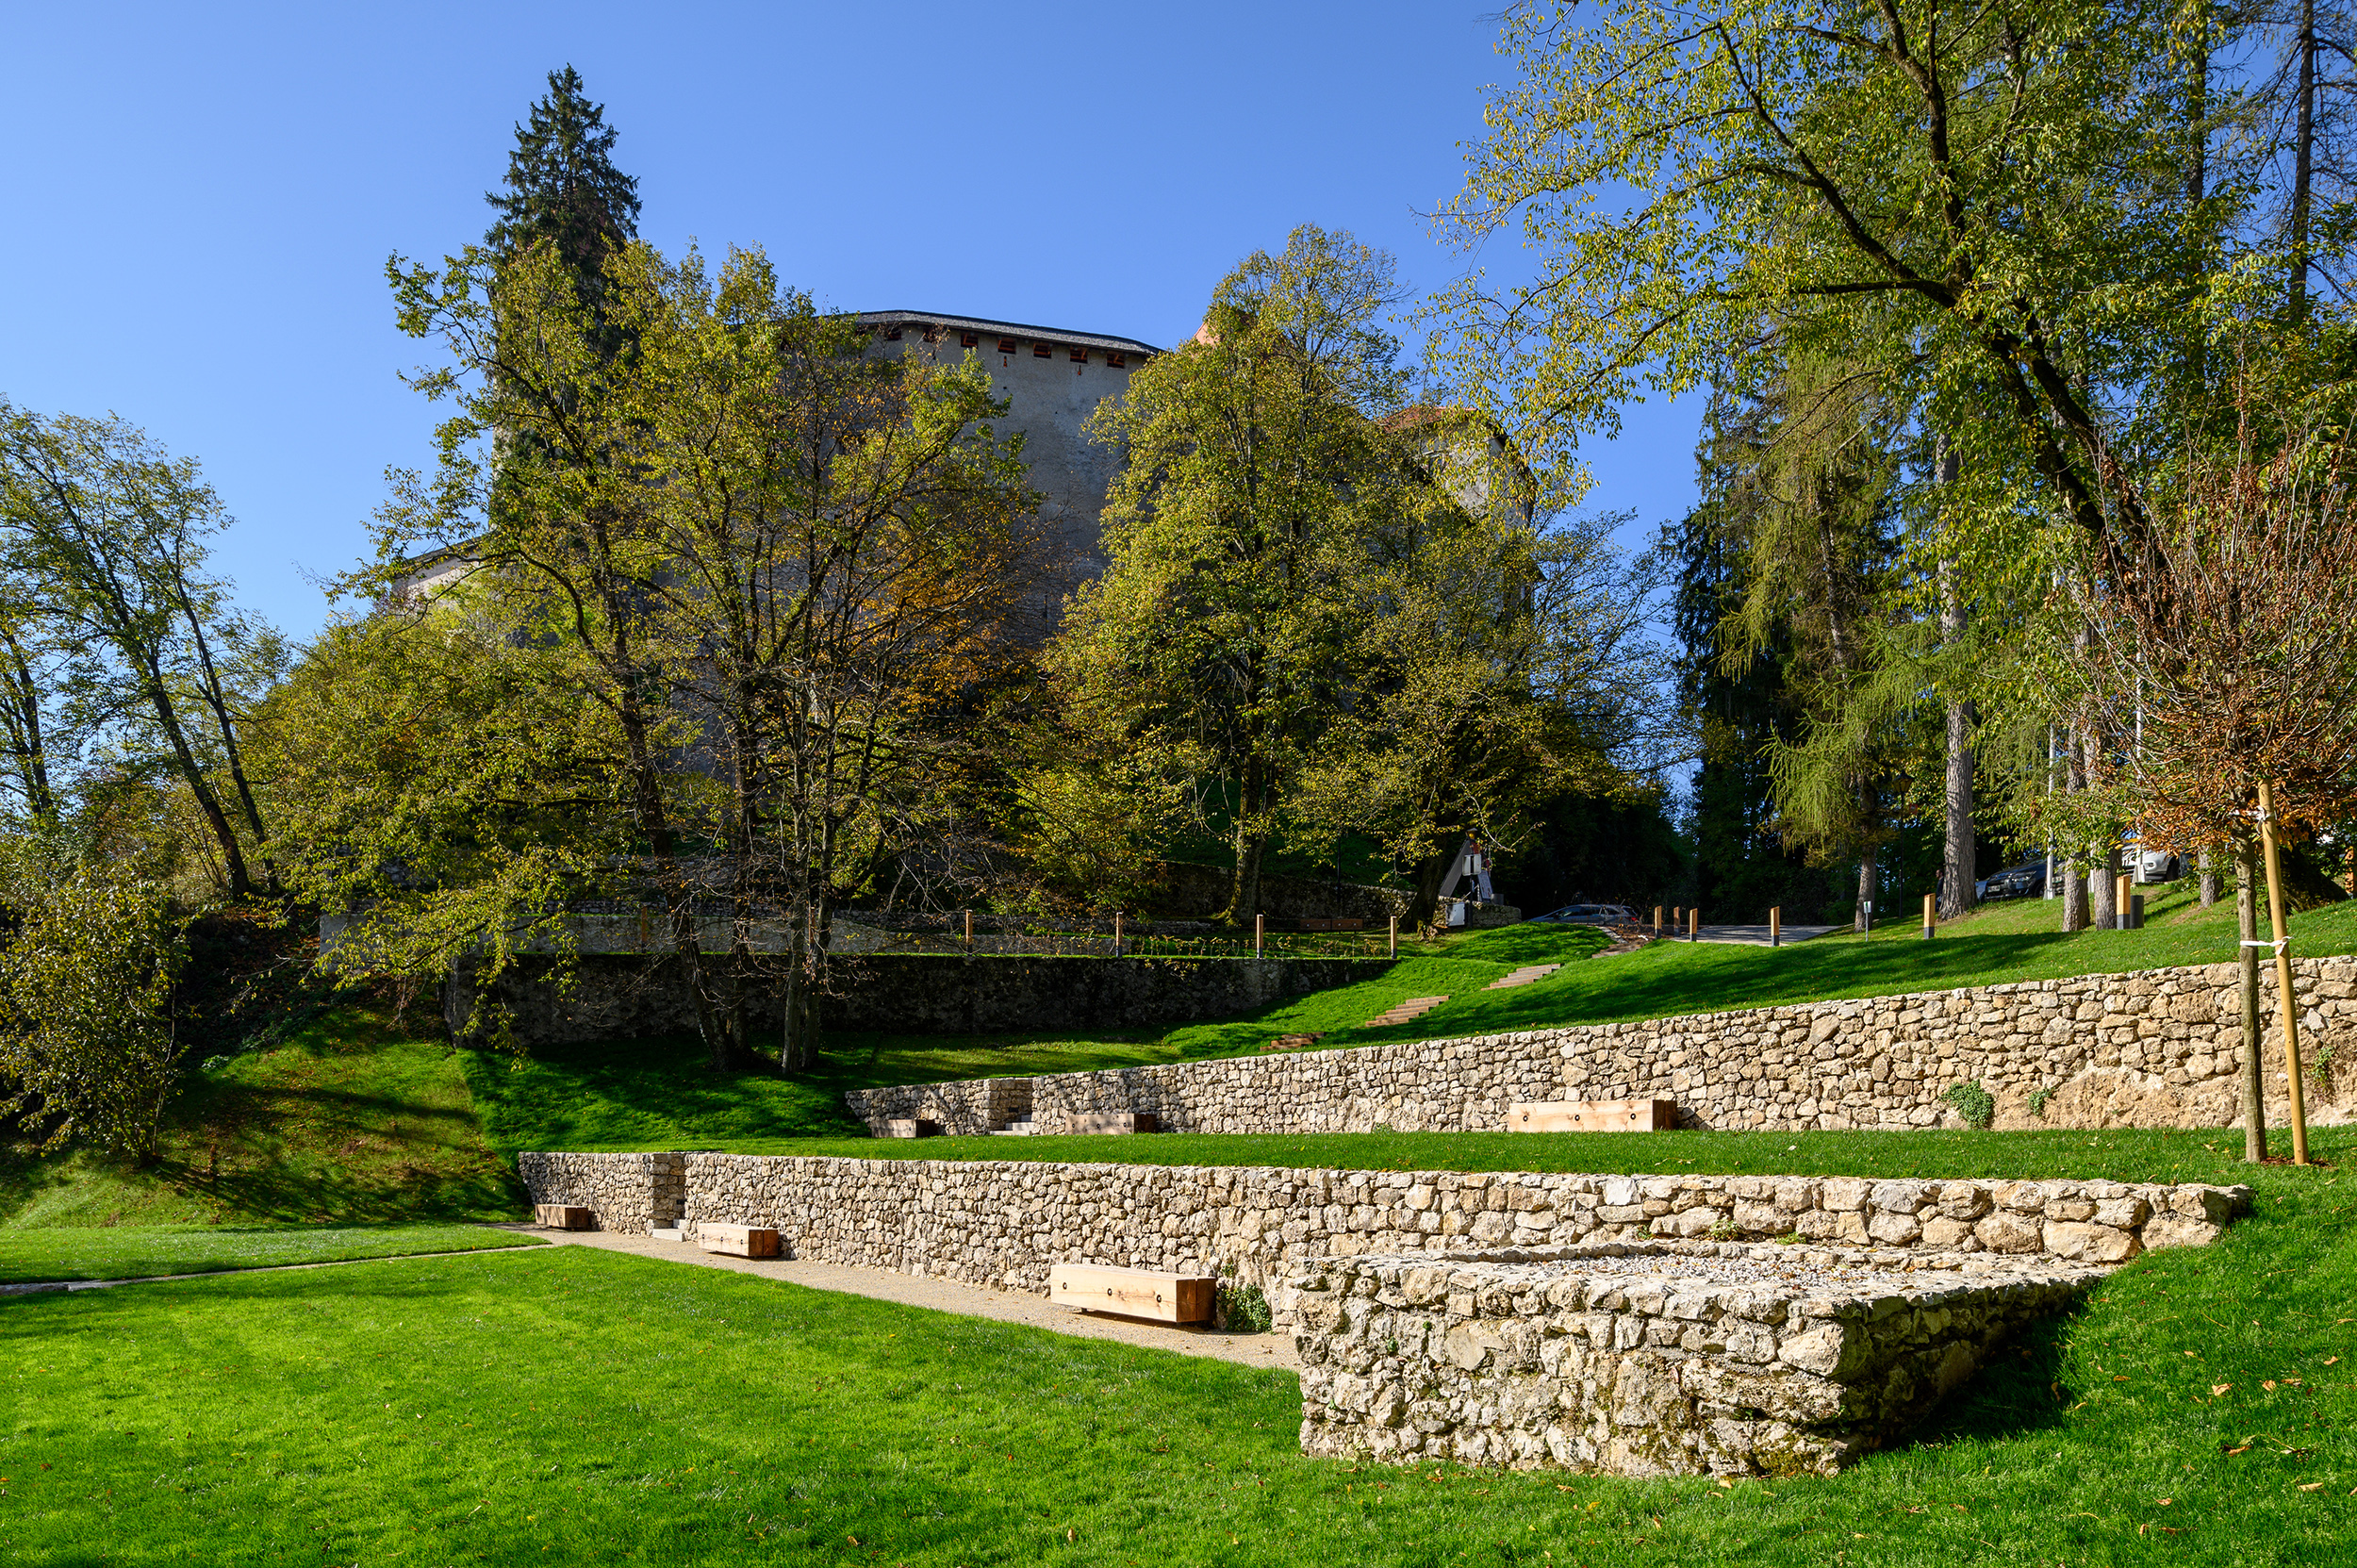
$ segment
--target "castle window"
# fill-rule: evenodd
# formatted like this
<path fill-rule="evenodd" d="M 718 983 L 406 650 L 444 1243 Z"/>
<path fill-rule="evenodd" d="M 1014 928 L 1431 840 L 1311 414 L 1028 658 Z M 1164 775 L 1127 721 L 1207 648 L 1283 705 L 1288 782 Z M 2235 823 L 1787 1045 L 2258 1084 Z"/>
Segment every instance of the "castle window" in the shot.
<path fill-rule="evenodd" d="M 1013 338 L 1003 338 L 998 340 L 997 346 L 998 352 L 1004 355 L 1011 355 L 1018 350 L 1018 340 Z"/>
<path fill-rule="evenodd" d="M 1070 351 L 1070 360 L 1077 364 L 1086 364 L 1090 354 L 1086 348 L 1075 348 Z"/>
<path fill-rule="evenodd" d="M 964 348 L 973 348 L 979 345 L 980 338 L 979 334 L 972 332 L 962 332 L 961 337 L 961 346 Z"/>
<path fill-rule="evenodd" d="M 885 341 L 899 341 L 902 337 L 902 328 L 898 324 L 885 327 L 882 335 Z"/>
<path fill-rule="evenodd" d="M 1125 368 L 1126 362 L 1125 355 L 1119 352 L 1108 351 L 1106 355 L 1106 365 L 1110 368 Z"/>
<path fill-rule="evenodd" d="M 1052 345 L 1044 341 L 1035 341 L 1033 347 L 1033 356 L 1040 358 L 1052 358 Z"/>

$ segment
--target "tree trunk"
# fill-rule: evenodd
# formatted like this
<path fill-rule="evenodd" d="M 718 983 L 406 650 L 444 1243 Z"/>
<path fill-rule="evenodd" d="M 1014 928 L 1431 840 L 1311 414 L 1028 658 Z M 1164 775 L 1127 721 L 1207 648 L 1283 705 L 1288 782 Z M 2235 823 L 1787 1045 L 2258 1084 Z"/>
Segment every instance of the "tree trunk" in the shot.
<path fill-rule="evenodd" d="M 2211 908 L 2217 902 L 2221 893 L 2221 878 L 2217 867 L 2215 853 L 2211 848 L 2205 847 L 2199 851 L 2199 901 L 2201 908 Z"/>
<path fill-rule="evenodd" d="M 1856 897 L 1857 908 L 1854 917 L 1854 931 L 1863 932 L 1870 930 L 1870 922 L 1878 884 L 1878 848 L 1868 848 L 1860 856 Z"/>
<path fill-rule="evenodd" d="M 1947 705 L 1947 760 L 1944 796 L 1945 841 L 1938 915 L 1946 920 L 1969 914 L 1976 903 L 1977 867 L 1974 818 L 1974 758 L 1970 744 L 1977 715 L 1971 701 L 1953 699 Z M 1962 637 L 1968 623 L 1955 560 L 1944 557 L 1938 565 L 1942 641 L 1953 648 Z M 1953 487 L 1959 476 L 1960 462 L 1954 444 L 1942 438 L 1939 464 L 1941 484 Z"/>
<path fill-rule="evenodd" d="M 2088 923 L 2087 890 L 2086 880 L 2077 857 L 2066 854 L 2060 857 L 2063 877 L 2061 928 L 2065 933 L 2085 930 Z M 2064 787 L 2066 795 L 2079 793 L 2084 786 L 2084 763 L 2076 734 L 2067 736 Z"/>
<path fill-rule="evenodd" d="M 2088 906 L 2089 924 L 2096 930 L 2112 930 L 2118 928 L 2119 912 L 2117 884 L 2119 867 L 2119 850 L 2115 846 L 2105 849 L 2099 860 L 2090 853 L 2091 863 L 2088 875 Z"/>
<path fill-rule="evenodd" d="M 2247 840 L 2235 846 L 2236 914 L 2240 943 L 2239 961 L 2242 1073 L 2242 1107 L 2246 1136 L 2246 1161 L 2260 1162 L 2266 1155 L 2264 1038 L 2260 1001 L 2260 949 L 2254 945 L 2258 938 L 2258 871 L 2255 847 Z"/>
<path fill-rule="evenodd" d="M 2315 129 L 2316 73 L 2317 47 L 2314 0 L 2299 0 L 2297 16 L 2298 31 L 2295 46 L 2299 52 L 2295 137 L 2294 183 L 2289 218 L 2290 239 L 2288 259 L 2290 313 L 2295 322 L 2305 322 L 2308 312 L 2308 275 L 2311 265 L 2310 240 Z"/>

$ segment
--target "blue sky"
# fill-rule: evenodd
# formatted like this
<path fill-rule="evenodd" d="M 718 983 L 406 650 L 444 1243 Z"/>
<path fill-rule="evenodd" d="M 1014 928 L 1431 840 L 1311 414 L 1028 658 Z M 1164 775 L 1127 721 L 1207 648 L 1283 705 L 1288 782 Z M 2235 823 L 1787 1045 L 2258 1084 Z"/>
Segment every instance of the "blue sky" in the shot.
<path fill-rule="evenodd" d="M 1461 264 L 1435 242 L 1426 216 L 1454 190 L 1487 85 L 1506 69 L 1492 49 L 1495 4 L 902 5 L 28 6 L 8 9 L 8 66 L 0 110 L 9 233 L 0 251 L 0 395 L 33 410 L 123 414 L 177 453 L 197 455 L 239 521 L 218 552 L 245 602 L 301 635 L 328 613 L 317 583 L 360 557 L 387 465 L 423 465 L 433 411 L 395 379 L 423 350 L 394 330 L 382 268 L 388 252 L 431 258 L 482 235 L 517 122 L 552 67 L 573 62 L 620 134 L 615 159 L 641 181 L 643 235 L 660 247 L 759 245 L 825 305 L 939 309 L 1173 341 L 1192 332 L 1211 286 L 1235 259 L 1307 220 L 1350 230 L 1398 254 L 1404 279 L 1428 289 Z M 1644 530 L 1690 502 L 1693 408 L 1633 408 L 1620 441 L 1591 448 L 1598 506 L 1636 508 Z"/>

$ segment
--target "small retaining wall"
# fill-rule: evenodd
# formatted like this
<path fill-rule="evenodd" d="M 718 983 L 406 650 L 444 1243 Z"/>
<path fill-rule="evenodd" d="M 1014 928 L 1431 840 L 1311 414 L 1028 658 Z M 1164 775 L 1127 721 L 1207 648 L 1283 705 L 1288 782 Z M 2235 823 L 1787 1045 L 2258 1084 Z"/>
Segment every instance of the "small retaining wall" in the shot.
<path fill-rule="evenodd" d="M 1996 1098 L 1998 1127 L 2229 1126 L 2239 1120 L 2239 981 L 2234 965 L 2216 965 L 1481 1036 L 1210 1060 L 1033 1079 L 1034 1131 L 1059 1132 L 1070 1113 L 1151 1111 L 1166 1131 L 1244 1133 L 1500 1130 L 1514 1100 L 1672 1098 L 1684 1125 L 1709 1129 L 1903 1128 L 1963 1124 L 1942 1096 L 1956 1084 L 1979 1081 Z M 2357 1061 L 2357 959 L 2337 957 L 2295 964 L 2305 1060 Z M 853 1114 L 873 1118 L 919 1089 L 929 1103 L 946 1107 L 981 1090 L 958 1083 L 849 1095 Z M 2281 1126 L 2289 1104 L 2270 981 L 2264 991 L 2270 1121 Z M 2310 1081 L 2310 1114 L 2319 1124 L 2349 1120 L 2357 1077 L 2344 1065 L 2333 1082 Z"/>
<path fill-rule="evenodd" d="M 1875 1181 L 1842 1178 L 1323 1171 L 1284 1168 L 689 1155 L 524 1155 L 519 1166 L 536 1202 L 615 1203 L 598 1215 L 604 1230 L 642 1229 L 634 1216 L 662 1212 L 668 1197 L 632 1193 L 631 1181 L 657 1182 L 681 1161 L 684 1219 L 777 1228 L 794 1257 L 1008 1287 L 1044 1290 L 1050 1266 L 1066 1261 L 1228 1275 L 1268 1287 L 1281 1314 L 1287 1264 L 1361 1254 L 1428 1254 L 1634 1242 L 1709 1250 L 1790 1237 L 1789 1256 L 1903 1263 L 1979 1256 L 2110 1265 L 2150 1247 L 2206 1244 L 2247 1201 L 2247 1189 L 2087 1182 Z"/>
<path fill-rule="evenodd" d="M 591 1210 L 597 1230 L 637 1234 L 678 1225 L 686 1204 L 685 1154 L 668 1151 L 633 1154 L 598 1154 L 527 1152 L 518 1155 L 519 1174 L 536 1203 L 565 1204 Z"/>
<path fill-rule="evenodd" d="M 1544 1264 L 1463 1263 L 1436 1266 L 1422 1259 L 1360 1259 L 1311 1270 L 1297 1280 L 1304 1410 L 1300 1446 L 1309 1454 L 1412 1463 L 1423 1460 L 1601 1471 L 1626 1476 L 1831 1474 L 1905 1430 L 2017 1330 L 2066 1306 L 2102 1277 L 2097 1269 L 1957 1270 L 1888 1277 L 1857 1270 L 1797 1270 L 1751 1262 L 1601 1258 Z"/>
<path fill-rule="evenodd" d="M 824 1027 L 834 1030 L 952 1034 L 1064 1030 L 1138 1031 L 1247 1013 L 1278 999 L 1366 980 L 1389 967 L 1389 960 L 1337 958 L 1262 959 L 1061 956 L 881 955 L 834 961 L 820 1009 Z M 533 955 L 520 956 L 494 985 L 494 999 L 508 1009 L 526 1046 L 639 1037 L 693 1031 L 694 1012 L 684 970 L 675 959 L 584 954 L 576 962 L 572 985 L 562 990 L 550 977 L 559 961 Z M 456 974 L 443 988 L 444 1019 L 454 1036 L 462 1033 L 479 992 L 471 974 Z M 757 1032 L 782 1027 L 772 982 L 752 983 L 750 1009 Z"/>

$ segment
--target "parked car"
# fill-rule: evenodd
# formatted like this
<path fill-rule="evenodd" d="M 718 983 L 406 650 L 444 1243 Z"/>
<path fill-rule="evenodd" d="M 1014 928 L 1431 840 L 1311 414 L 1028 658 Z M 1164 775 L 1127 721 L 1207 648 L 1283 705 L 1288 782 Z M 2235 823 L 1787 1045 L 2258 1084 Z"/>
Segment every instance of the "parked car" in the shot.
<path fill-rule="evenodd" d="M 2043 856 L 2023 862 L 1994 874 L 1981 883 L 1978 895 L 1982 900 L 1998 900 L 2039 896 L 2045 891 L 2046 863 Z"/>
<path fill-rule="evenodd" d="M 1627 906 L 1619 904 L 1577 903 L 1532 917 L 1532 923 L 1551 923 L 1598 926 L 1633 921 L 1636 917 L 1634 911 Z"/>

